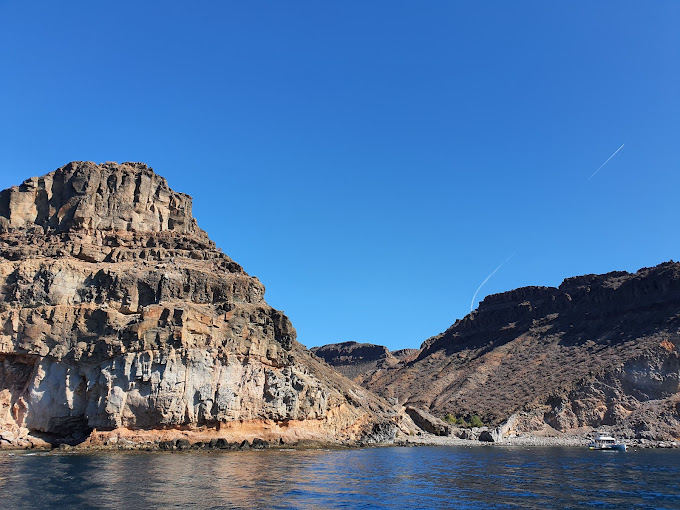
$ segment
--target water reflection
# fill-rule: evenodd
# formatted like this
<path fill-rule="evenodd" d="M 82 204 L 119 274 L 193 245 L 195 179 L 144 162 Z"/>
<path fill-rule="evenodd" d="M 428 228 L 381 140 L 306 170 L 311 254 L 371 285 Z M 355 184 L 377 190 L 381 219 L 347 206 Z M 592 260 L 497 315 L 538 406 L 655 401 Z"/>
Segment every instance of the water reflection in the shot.
<path fill-rule="evenodd" d="M 578 449 L 537 448 L 376 448 L 360 450 L 156 453 L 109 453 L 82 455 L 64 454 L 14 455 L 0 454 L 0 506 L 7 508 L 230 508 L 267 509 L 364 508 L 368 509 L 399 508 L 592 508 L 680 508 L 680 452 L 656 451 L 629 452 L 624 454 L 596 452 Z"/>

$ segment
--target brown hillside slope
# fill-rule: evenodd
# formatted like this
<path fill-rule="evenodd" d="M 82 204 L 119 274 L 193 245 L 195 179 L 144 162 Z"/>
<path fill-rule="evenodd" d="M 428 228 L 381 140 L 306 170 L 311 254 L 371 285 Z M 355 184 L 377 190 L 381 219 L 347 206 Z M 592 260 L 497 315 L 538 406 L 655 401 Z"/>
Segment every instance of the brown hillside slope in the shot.
<path fill-rule="evenodd" d="M 440 416 L 449 413 L 458 416 L 480 415 L 488 424 L 498 424 L 518 412 L 517 430 L 537 430 L 547 425 L 561 431 L 606 425 L 629 437 L 656 439 L 680 438 L 680 364 L 678 348 L 680 340 L 680 263 L 669 262 L 631 274 L 623 272 L 568 278 L 558 288 L 529 287 L 487 297 L 473 313 L 458 321 L 443 333 L 426 341 L 417 359 L 395 369 L 373 370 L 364 375 L 364 385 L 382 395 L 423 407 Z"/>

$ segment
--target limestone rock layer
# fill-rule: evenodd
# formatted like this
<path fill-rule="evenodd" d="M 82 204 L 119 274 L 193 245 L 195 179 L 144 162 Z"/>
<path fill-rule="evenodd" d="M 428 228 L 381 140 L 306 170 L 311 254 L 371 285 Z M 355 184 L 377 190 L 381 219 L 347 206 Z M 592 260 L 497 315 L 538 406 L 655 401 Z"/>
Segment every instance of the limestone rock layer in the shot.
<path fill-rule="evenodd" d="M 74 162 L 48 174 L 0 192 L 0 444 L 24 444 L 32 436 L 81 440 L 93 431 L 185 429 L 247 437 L 310 439 L 333 441 L 362 439 L 389 440 L 396 432 L 396 415 L 384 401 L 357 387 L 314 358 L 296 340 L 296 332 L 287 317 L 264 302 L 264 286 L 218 249 L 191 216 L 192 197 L 169 189 L 166 180 L 141 163 L 108 163 Z"/>

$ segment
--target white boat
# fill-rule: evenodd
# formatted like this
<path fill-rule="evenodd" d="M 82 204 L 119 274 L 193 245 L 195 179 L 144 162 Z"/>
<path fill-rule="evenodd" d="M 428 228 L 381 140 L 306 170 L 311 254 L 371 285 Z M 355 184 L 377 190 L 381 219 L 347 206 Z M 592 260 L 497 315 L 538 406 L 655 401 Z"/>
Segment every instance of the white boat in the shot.
<path fill-rule="evenodd" d="M 622 451 L 626 451 L 626 445 L 623 443 L 618 441 L 614 438 L 610 436 L 599 435 L 587 446 L 592 450 L 603 450 Z"/>

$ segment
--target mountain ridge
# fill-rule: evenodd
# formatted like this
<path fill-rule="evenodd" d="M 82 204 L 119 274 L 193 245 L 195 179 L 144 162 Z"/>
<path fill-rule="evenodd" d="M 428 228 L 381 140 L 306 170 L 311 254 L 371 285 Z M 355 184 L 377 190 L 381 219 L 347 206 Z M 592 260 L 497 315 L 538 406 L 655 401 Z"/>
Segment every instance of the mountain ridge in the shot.
<path fill-rule="evenodd" d="M 376 367 L 355 376 L 354 380 L 387 398 L 426 409 L 436 415 L 470 416 L 478 413 L 489 425 L 498 425 L 512 418 L 515 431 L 532 432 L 566 432 L 605 426 L 627 437 L 666 440 L 680 438 L 680 367 L 678 348 L 680 344 L 680 263 L 670 261 L 634 272 L 615 271 L 602 275 L 587 275 L 567 278 L 557 287 L 525 287 L 485 297 L 478 308 L 440 334 L 425 340 L 415 358 L 400 365 Z"/>

